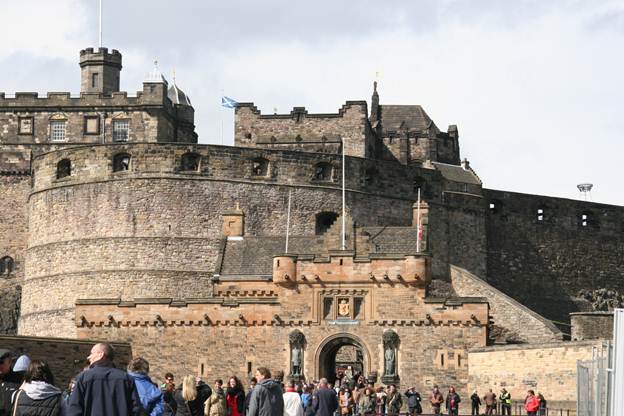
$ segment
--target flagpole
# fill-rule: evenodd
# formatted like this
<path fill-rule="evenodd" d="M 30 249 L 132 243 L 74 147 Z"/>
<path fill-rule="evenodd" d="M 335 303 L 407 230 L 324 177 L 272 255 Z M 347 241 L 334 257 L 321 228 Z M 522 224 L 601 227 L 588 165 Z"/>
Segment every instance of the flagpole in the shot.
<path fill-rule="evenodd" d="M 346 228 L 346 221 L 345 216 L 346 212 L 345 205 L 345 171 L 346 167 L 345 163 L 345 159 L 344 138 L 341 145 L 342 149 L 342 227 L 341 246 L 342 250 L 346 250 L 346 234 L 345 236 Z"/>
<path fill-rule="evenodd" d="M 421 228 L 421 217 L 420 213 L 421 199 L 421 190 L 419 186 L 417 194 L 417 239 L 416 250 L 418 254 L 420 251 Z"/>
<path fill-rule="evenodd" d="M 224 128 L 223 115 L 223 105 L 221 105 L 220 112 L 220 141 L 222 146 L 224 143 L 223 137 L 224 131 L 223 133 Z M 221 93 L 222 101 L 223 99 L 223 94 L 224 92 L 222 88 Z"/>
<path fill-rule="evenodd" d="M 102 45 L 102 10 L 103 12 L 102 0 L 99 0 L 99 46 L 101 49 Z"/>
<path fill-rule="evenodd" d="M 287 219 L 286 230 L 286 236 L 285 251 L 286 255 L 288 253 L 289 243 L 289 230 L 290 226 L 291 206 L 291 198 L 292 190 L 289 190 L 288 199 Z"/>

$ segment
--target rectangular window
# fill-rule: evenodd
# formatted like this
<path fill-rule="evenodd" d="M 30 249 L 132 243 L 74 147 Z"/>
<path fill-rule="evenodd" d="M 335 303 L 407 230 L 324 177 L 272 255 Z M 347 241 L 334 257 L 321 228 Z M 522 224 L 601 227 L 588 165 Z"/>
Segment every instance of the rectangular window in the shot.
<path fill-rule="evenodd" d="M 18 128 L 18 134 L 21 135 L 33 135 L 34 131 L 34 118 L 32 117 L 19 117 Z"/>
<path fill-rule="evenodd" d="M 127 142 L 129 135 L 129 120 L 115 120 L 113 123 L 113 141 L 118 142 Z"/>
<path fill-rule="evenodd" d="M 98 135 L 100 134 L 100 130 L 99 121 L 100 121 L 99 116 L 85 116 L 84 121 L 84 134 L 87 135 Z"/>
<path fill-rule="evenodd" d="M 97 88 L 98 86 L 98 81 L 99 75 L 98 73 L 94 73 L 92 74 L 91 85 L 92 83 L 91 87 L 93 88 Z"/>
<path fill-rule="evenodd" d="M 60 142 L 66 140 L 66 121 L 50 121 L 50 140 L 53 142 Z"/>

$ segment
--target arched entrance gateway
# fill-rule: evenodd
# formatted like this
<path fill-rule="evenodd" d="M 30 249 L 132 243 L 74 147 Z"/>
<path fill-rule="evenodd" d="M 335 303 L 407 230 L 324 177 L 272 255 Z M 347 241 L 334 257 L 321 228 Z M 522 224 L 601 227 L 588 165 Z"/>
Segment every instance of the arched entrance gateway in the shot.
<path fill-rule="evenodd" d="M 336 380 L 337 374 L 345 371 L 350 366 L 354 374 L 359 373 L 369 377 L 370 369 L 370 354 L 364 344 L 357 336 L 346 333 L 339 333 L 331 336 L 325 339 L 318 347 L 316 357 L 316 362 L 317 380 L 325 376 L 331 384 Z"/>

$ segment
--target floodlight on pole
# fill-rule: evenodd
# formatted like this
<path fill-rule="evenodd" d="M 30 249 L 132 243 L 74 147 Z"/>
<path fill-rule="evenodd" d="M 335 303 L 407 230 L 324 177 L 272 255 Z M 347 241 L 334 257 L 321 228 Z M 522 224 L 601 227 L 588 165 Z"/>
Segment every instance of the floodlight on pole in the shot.
<path fill-rule="evenodd" d="M 589 183 L 583 183 L 577 185 L 578 190 L 582 193 L 585 201 L 587 201 L 587 198 L 589 194 L 589 199 L 591 202 L 591 191 L 593 187 L 593 184 Z"/>

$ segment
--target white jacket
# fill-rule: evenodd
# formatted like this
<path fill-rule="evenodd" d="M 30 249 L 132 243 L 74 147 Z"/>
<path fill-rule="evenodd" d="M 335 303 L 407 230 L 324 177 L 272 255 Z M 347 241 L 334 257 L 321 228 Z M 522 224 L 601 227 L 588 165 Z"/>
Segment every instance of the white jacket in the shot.
<path fill-rule="evenodd" d="M 301 399 L 297 392 L 287 392 L 283 394 L 284 404 L 284 416 L 304 416 L 304 412 Z"/>

